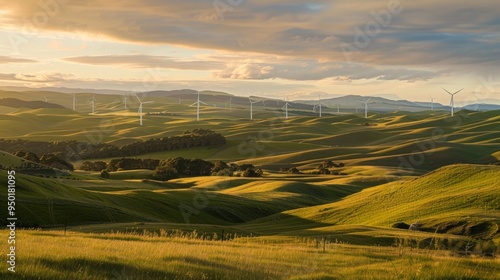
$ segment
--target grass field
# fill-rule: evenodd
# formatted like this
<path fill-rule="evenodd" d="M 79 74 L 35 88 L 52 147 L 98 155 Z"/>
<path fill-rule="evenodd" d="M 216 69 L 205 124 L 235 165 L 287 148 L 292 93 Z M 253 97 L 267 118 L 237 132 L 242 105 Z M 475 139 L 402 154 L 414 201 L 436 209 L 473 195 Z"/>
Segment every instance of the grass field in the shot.
<path fill-rule="evenodd" d="M 0 272 L 1 278 L 18 279 L 110 279 L 430 279 L 497 279 L 500 272 L 500 264 L 498 259 L 454 256 L 448 251 L 417 249 L 407 243 L 410 239 L 403 239 L 391 247 L 356 246 L 335 242 L 326 244 L 324 253 L 322 243 L 316 248 L 316 241 L 310 238 L 269 238 L 261 239 L 237 238 L 226 242 L 192 239 L 188 236 L 168 237 L 148 233 L 134 234 L 93 234 L 69 233 L 66 237 L 62 231 L 24 231 L 19 231 L 20 244 L 18 248 L 20 265 L 14 278 L 7 271 Z"/>
<path fill-rule="evenodd" d="M 367 120 L 360 115 L 327 115 L 321 118 L 295 111 L 287 121 L 280 110 L 255 105 L 254 121 L 248 121 L 248 107 L 238 105 L 231 110 L 219 106 L 202 108 L 200 123 L 195 121 L 191 103 L 153 97 L 144 112 L 164 112 L 164 115 L 144 115 L 144 126 L 139 126 L 134 102 L 127 111 L 116 96 L 102 96 L 97 99 L 97 113 L 89 114 L 88 104 L 79 104 L 76 111 L 68 109 L 16 109 L 0 107 L 0 136 L 4 138 L 52 141 L 70 140 L 124 144 L 144 139 L 176 135 L 198 128 L 210 129 L 225 135 L 227 144 L 218 148 L 194 148 L 139 155 L 139 158 L 165 159 L 179 157 L 253 164 L 263 169 L 263 178 L 225 177 L 184 177 L 164 182 L 152 180 L 152 170 L 133 170 L 110 172 L 111 179 L 102 179 L 99 172 L 70 172 L 66 174 L 36 175 L 16 173 L 16 212 L 20 228 L 17 232 L 18 279 L 499 279 L 500 228 L 500 165 L 493 165 L 500 160 L 500 118 L 498 111 L 482 112 L 461 111 L 453 118 L 439 111 L 371 113 Z M 333 169 L 343 175 L 311 174 L 326 159 L 346 166 Z M 24 162 L 10 153 L 1 152 L 0 163 L 5 168 L 19 168 Z M 71 95 L 61 97 L 59 93 L 46 93 L 47 97 L 67 107 L 71 106 Z M 285 174 L 277 172 L 283 167 L 298 167 L 303 174 Z M 400 223 L 420 225 L 417 231 L 393 227 Z M 5 187 L 0 198 L 0 205 L 8 205 Z M 36 92 L 24 95 L 25 100 L 38 100 Z M 8 280 L 12 275 L 1 269 L 0 278 Z M 7 182 L 7 175 L 5 169 L 0 174 L 0 181 Z M 0 97 L 10 96 L 8 92 L 0 92 Z M 82 94 L 80 98 L 90 98 L 92 94 Z M 73 162 L 77 167 L 83 160 Z M 1 244 L 7 249 L 6 239 Z"/>

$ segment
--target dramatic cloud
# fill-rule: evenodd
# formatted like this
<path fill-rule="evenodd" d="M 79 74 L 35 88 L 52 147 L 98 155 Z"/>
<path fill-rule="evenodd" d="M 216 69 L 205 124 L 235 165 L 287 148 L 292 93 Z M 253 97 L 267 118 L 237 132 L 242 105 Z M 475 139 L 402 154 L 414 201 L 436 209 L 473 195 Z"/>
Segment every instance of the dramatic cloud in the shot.
<path fill-rule="evenodd" d="M 320 0 L 312 3 L 301 3 L 297 1 L 233 1 L 234 8 L 225 1 L 207 1 L 203 0 L 185 1 L 178 0 L 164 1 L 152 0 L 138 1 L 126 0 L 122 1 L 98 0 L 81 2 L 65 1 L 29 1 L 10 1 L 4 4 L 8 12 L 2 21 L 2 25 L 17 28 L 64 31 L 104 36 L 118 40 L 149 44 L 167 44 L 212 49 L 286 55 L 291 57 L 376 64 L 417 65 L 438 63 L 449 64 L 483 63 L 493 65 L 499 62 L 500 39 L 498 32 L 500 25 L 498 18 L 499 2 L 479 0 L 473 2 L 462 0 L 433 1 L 427 0 L 417 1 L 391 0 L 333 1 Z M 225 3 L 216 8 L 212 3 Z M 49 6 L 42 3 L 62 3 Z"/>
<path fill-rule="evenodd" d="M 306 1 L 265 0 L 239 1 L 217 0 L 123 0 L 119 1 L 103 0 L 78 1 L 62 0 L 27 0 L 23 1 L 4 1 L 0 15 L 0 60 L 5 73 L 21 72 L 25 74 L 0 74 L 1 79 L 15 83 L 57 83 L 70 86 L 111 87 L 128 90 L 141 82 L 151 69 L 168 69 L 168 80 L 158 83 L 161 88 L 175 85 L 184 88 L 208 85 L 222 89 L 235 89 L 239 92 L 268 92 L 263 85 L 269 86 L 273 92 L 280 92 L 284 89 L 300 92 L 308 90 L 354 92 L 362 94 L 403 92 L 411 97 L 424 92 L 431 92 L 443 86 L 459 84 L 475 91 L 498 92 L 493 83 L 482 81 L 496 72 L 500 61 L 500 21 L 498 17 L 500 2 L 485 0 L 468 1 L 464 0 L 376 0 L 338 1 L 324 0 Z M 39 74 L 44 71 L 66 73 L 72 77 Z M 15 53 L 28 59 L 10 57 Z"/>

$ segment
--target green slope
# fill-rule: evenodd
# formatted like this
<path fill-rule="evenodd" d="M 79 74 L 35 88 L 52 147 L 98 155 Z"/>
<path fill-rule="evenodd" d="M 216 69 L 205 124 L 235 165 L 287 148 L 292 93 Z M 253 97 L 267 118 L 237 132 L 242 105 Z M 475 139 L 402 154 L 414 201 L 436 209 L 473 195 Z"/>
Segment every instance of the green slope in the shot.
<path fill-rule="evenodd" d="M 350 196 L 338 202 L 288 211 L 260 220 L 252 222 L 263 227 L 274 226 L 291 229 L 296 228 L 305 228 L 319 224 L 327 225 L 344 224 L 379 226 L 388 227 L 397 222 L 402 221 L 409 223 L 419 222 L 425 228 L 465 234 L 468 228 L 476 225 L 490 227 L 496 232 L 500 223 L 500 184 L 498 180 L 500 176 L 500 166 L 455 165 L 441 168 L 424 176 L 409 180 L 390 183 L 366 189 Z M 493 236 L 495 232 L 490 232 L 488 236 Z"/>

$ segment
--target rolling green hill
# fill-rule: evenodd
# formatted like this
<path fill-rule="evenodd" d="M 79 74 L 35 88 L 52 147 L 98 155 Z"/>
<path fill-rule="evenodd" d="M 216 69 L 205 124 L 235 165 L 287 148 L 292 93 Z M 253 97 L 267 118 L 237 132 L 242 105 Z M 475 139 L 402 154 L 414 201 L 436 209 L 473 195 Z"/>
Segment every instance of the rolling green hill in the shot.
<path fill-rule="evenodd" d="M 498 180 L 500 176 L 500 166 L 454 165 L 442 168 L 425 175 L 414 179 L 389 183 L 366 189 L 347 197 L 340 201 L 322 205 L 287 211 L 251 223 L 264 227 L 278 224 L 291 230 L 295 227 L 301 228 L 308 227 L 306 223 L 335 225 L 341 224 L 380 226 L 389 227 L 395 223 L 402 221 L 410 224 L 417 222 L 422 224 L 422 228 L 432 231 L 449 232 L 460 234 L 475 234 L 484 238 L 491 238 L 500 232 L 500 184 Z"/>

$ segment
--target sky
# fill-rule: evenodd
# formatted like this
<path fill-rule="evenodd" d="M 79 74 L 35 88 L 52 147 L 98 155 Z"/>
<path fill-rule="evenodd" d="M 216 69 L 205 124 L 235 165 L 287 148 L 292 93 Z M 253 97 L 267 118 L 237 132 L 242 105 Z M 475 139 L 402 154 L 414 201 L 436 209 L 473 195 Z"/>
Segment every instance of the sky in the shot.
<path fill-rule="evenodd" d="M 217 90 L 245 96 L 256 95 L 273 98 L 306 99 L 352 94 L 368 96 L 372 95 L 419 101 L 430 101 L 430 96 L 446 105 L 450 97 L 441 87 L 453 92 L 465 88 L 455 98 L 456 102 L 471 103 L 486 99 L 500 99 L 498 66 L 500 61 L 500 2 L 488 0 L 463 1 L 399 0 L 314 1 L 272 0 L 36 0 L 14 1 L 0 0 L 0 86 L 53 87 L 116 89 L 135 92 L 178 89 Z"/>

